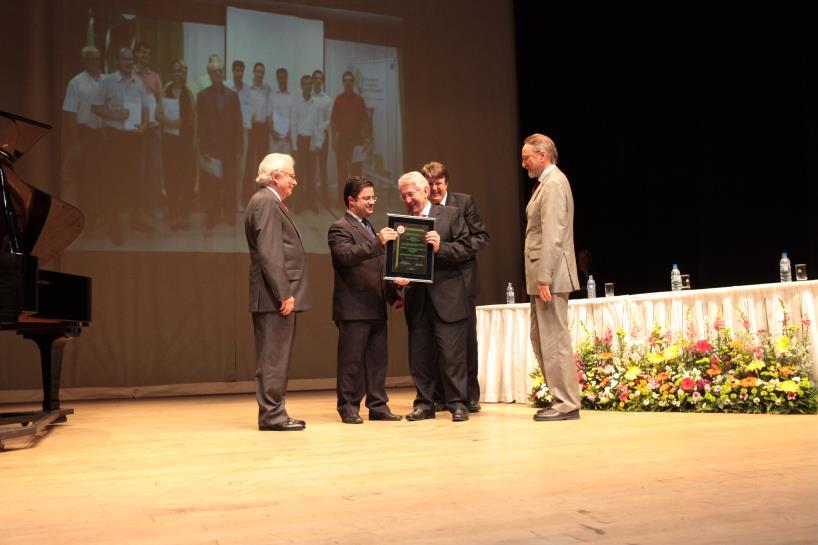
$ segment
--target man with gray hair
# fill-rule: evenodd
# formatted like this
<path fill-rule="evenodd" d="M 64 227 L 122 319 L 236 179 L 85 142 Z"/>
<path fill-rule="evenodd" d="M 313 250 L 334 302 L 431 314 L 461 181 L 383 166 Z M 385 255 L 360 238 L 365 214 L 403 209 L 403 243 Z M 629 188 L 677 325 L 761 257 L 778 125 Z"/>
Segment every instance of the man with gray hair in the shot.
<path fill-rule="evenodd" d="M 435 229 L 426 233 L 426 243 L 432 245 L 434 252 L 434 283 L 411 283 L 405 287 L 405 315 L 409 332 L 409 362 L 417 393 L 412 412 L 406 418 L 411 421 L 435 418 L 434 402 L 436 381 L 439 375 L 443 388 L 443 400 L 456 422 L 469 420 L 467 382 L 466 343 L 469 313 L 466 285 L 460 264 L 473 256 L 468 228 L 461 212 L 458 208 L 435 205 L 429 201 L 429 186 L 425 177 L 417 171 L 402 175 L 398 182 L 401 198 L 409 215 L 435 218 Z"/>
<path fill-rule="evenodd" d="M 541 367 L 545 381 L 554 398 L 553 406 L 539 411 L 534 416 L 535 421 L 554 421 L 579 419 L 580 389 L 571 346 L 571 337 L 568 328 L 568 300 L 570 292 L 579 289 L 573 238 L 574 204 L 570 185 L 567 178 L 557 166 L 557 151 L 554 142 L 543 134 L 534 134 L 525 139 L 522 149 L 522 167 L 538 182 L 526 208 L 527 224 L 524 248 L 524 260 L 527 292 L 531 297 L 530 320 L 530 332 L 533 351 Z"/>
<path fill-rule="evenodd" d="M 212 84 L 199 93 L 197 100 L 197 111 L 199 147 L 199 196 L 205 210 L 205 229 L 207 233 L 221 221 L 234 226 L 236 219 L 235 193 L 237 169 L 236 165 L 243 139 L 242 117 L 238 94 L 224 85 L 224 65 L 219 58 L 210 61 L 207 68 Z"/>
<path fill-rule="evenodd" d="M 101 129 L 102 121 L 92 110 L 92 103 L 102 77 L 100 69 L 100 52 L 95 46 L 85 46 L 81 51 L 84 70 L 69 81 L 66 91 L 62 108 L 64 115 L 67 140 L 73 148 L 78 167 L 75 171 L 79 194 L 80 205 L 89 218 L 96 219 L 100 211 L 98 199 L 94 195 L 100 188 L 99 179 L 100 163 L 99 152 L 102 141 Z"/>
<path fill-rule="evenodd" d="M 285 407 L 286 388 L 295 332 L 297 313 L 310 309 L 305 253 L 299 232 L 285 202 L 292 194 L 297 184 L 292 156 L 282 154 L 268 154 L 258 167 L 257 189 L 245 208 L 245 232 L 251 259 L 249 273 L 250 305 L 254 328 L 257 369 L 255 374 L 259 431 L 295 431 L 304 429 L 306 422 L 290 418 Z"/>

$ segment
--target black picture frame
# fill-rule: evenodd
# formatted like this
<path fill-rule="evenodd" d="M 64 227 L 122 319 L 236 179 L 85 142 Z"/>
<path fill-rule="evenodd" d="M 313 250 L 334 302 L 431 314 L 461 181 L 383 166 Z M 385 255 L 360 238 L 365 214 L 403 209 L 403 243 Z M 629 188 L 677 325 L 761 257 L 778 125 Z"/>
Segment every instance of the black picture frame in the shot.
<path fill-rule="evenodd" d="M 434 249 L 432 245 L 425 242 L 425 233 L 435 230 L 436 218 L 412 216 L 395 214 L 387 214 L 387 225 L 398 232 L 398 240 L 387 242 L 386 248 L 385 271 L 384 278 L 388 280 L 404 279 L 412 282 L 433 283 L 434 261 Z M 419 247 L 422 240 L 423 248 Z"/>

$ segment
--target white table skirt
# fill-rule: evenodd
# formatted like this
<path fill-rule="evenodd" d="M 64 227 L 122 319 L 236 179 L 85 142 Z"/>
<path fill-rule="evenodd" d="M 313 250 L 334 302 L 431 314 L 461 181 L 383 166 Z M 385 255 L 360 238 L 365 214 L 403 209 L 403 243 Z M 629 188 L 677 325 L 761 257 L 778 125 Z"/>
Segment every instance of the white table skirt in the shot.
<path fill-rule="evenodd" d="M 569 301 L 569 324 L 574 344 L 583 341 L 587 332 L 602 336 L 609 329 L 615 332 L 619 327 L 637 338 L 646 338 L 655 323 L 675 333 L 687 329 L 687 335 L 705 338 L 717 315 L 721 314 L 725 326 L 738 330 L 742 315 L 749 320 L 751 330 L 765 329 L 776 335 L 782 332 L 783 302 L 790 317 L 790 324 L 800 325 L 803 317 L 809 320 L 813 375 L 818 378 L 816 302 L 818 298 L 818 280 L 767 284 L 675 292 L 665 292 Z M 508 305 L 490 305 L 477 307 L 477 325 L 479 377 L 482 402 L 526 402 L 531 380 L 528 376 L 538 365 L 531 349 L 529 337 L 529 303 Z"/>

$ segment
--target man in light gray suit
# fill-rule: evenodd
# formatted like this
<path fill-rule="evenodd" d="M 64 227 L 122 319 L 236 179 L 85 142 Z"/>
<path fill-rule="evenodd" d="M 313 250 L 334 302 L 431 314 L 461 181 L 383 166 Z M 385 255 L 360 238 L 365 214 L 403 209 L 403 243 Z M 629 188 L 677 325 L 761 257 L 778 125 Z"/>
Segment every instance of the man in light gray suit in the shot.
<path fill-rule="evenodd" d="M 568 300 L 570 292 L 579 289 L 573 239 L 574 203 L 568 179 L 557 166 L 557 151 L 554 142 L 543 134 L 534 134 L 525 139 L 522 149 L 522 167 L 527 170 L 529 177 L 538 179 L 538 183 L 526 208 L 527 223 L 524 254 L 527 293 L 531 296 L 530 319 L 530 333 L 533 350 L 542 370 L 547 386 L 554 396 L 553 407 L 537 411 L 533 419 L 538 421 L 574 420 L 579 418 L 580 400 L 580 389 L 572 351 L 570 334 L 568 328 Z"/>
<path fill-rule="evenodd" d="M 250 309 L 253 318 L 257 364 L 256 377 L 256 391 L 259 408 L 258 419 L 259 429 L 265 431 L 294 431 L 305 429 L 304 421 L 290 418 L 285 407 L 286 388 L 295 330 L 297 313 L 310 309 L 305 254 L 299 232 L 284 202 L 292 193 L 297 184 L 292 156 L 281 154 L 270 154 L 265 157 L 259 166 L 256 182 L 258 187 L 245 209 L 245 232 L 250 254 Z"/>

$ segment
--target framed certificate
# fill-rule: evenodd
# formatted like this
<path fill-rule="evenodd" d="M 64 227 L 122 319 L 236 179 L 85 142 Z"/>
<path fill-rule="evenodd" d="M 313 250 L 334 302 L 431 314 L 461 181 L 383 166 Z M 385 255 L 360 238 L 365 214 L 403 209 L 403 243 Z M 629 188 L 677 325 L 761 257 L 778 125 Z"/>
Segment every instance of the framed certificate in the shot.
<path fill-rule="evenodd" d="M 415 282 L 433 283 L 434 250 L 432 245 L 425 242 L 426 233 L 435 229 L 435 218 L 391 214 L 387 214 L 387 225 L 399 233 L 396 240 L 387 242 L 386 251 L 385 280 L 404 279 Z"/>

